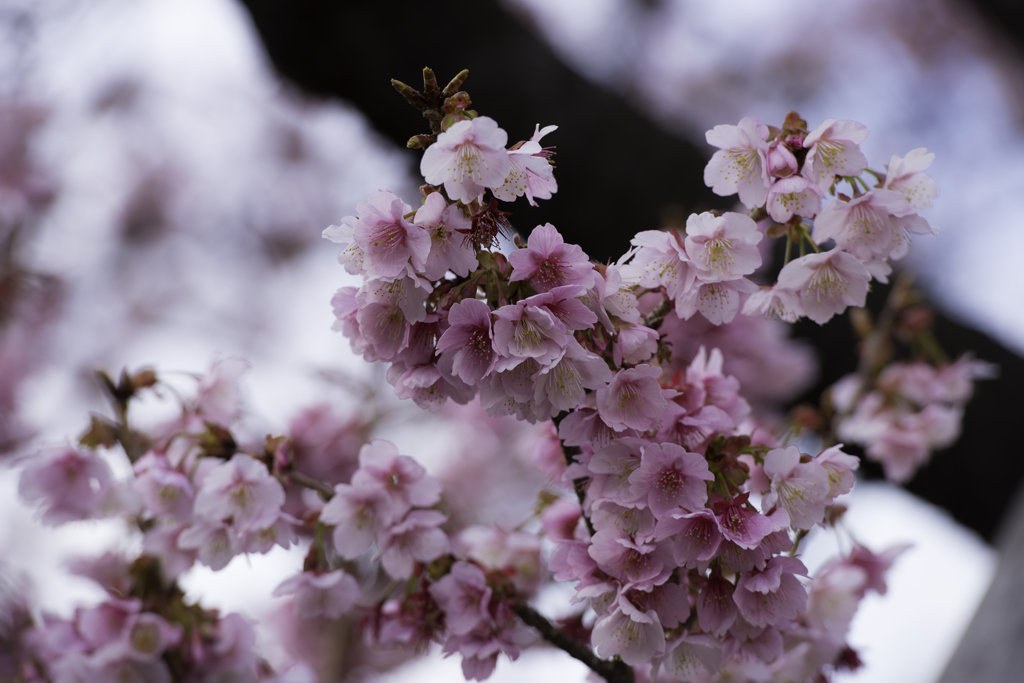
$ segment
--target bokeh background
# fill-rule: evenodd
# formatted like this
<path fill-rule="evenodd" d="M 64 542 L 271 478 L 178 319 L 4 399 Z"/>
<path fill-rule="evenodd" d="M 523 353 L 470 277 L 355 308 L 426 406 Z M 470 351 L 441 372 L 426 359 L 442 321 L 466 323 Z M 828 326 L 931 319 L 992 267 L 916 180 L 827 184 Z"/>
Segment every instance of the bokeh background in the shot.
<path fill-rule="evenodd" d="M 348 281 L 320 233 L 379 188 L 415 197 L 419 156 L 403 143 L 427 125 L 389 86 L 390 77 L 417 85 L 423 65 L 432 66 L 442 81 L 467 67 L 474 108 L 497 119 L 513 139 L 527 138 L 536 124 L 556 124 L 558 195 L 538 208 L 518 207 L 511 220 L 521 232 L 548 221 L 597 260 L 617 257 L 634 233 L 683 219 L 689 212 L 731 206 L 703 185 L 704 130 L 751 115 L 776 125 L 793 109 L 813 126 L 827 118 L 854 119 L 872 131 L 863 147 L 874 168 L 919 146 L 935 152 L 940 198 L 926 216 L 940 236 L 917 239 L 904 263 L 939 312 L 938 331 L 947 348 L 999 363 L 1002 376 L 981 386 L 958 444 L 938 457 L 903 489 L 880 483 L 870 466 L 851 499 L 850 528 L 877 551 L 900 541 L 916 545 L 897 565 L 888 596 L 866 602 L 850 636 L 868 666 L 843 681 L 936 681 L 996 570 L 998 534 L 1024 472 L 1015 442 L 1024 341 L 1024 223 L 1018 201 L 1024 186 L 1024 72 L 1020 45 L 1024 21 L 1013 4 L 996 0 L 776 0 L 498 0 L 370 3 L 266 0 L 0 0 L 0 444 L 8 465 L 43 444 L 58 443 L 82 430 L 88 411 L 103 408 L 93 371 L 151 364 L 168 371 L 201 371 L 216 357 L 241 356 L 249 361 L 247 405 L 256 429 L 281 432 L 299 407 L 325 401 L 341 412 L 359 407 L 351 386 L 378 386 L 394 415 L 388 436 L 418 456 L 429 420 L 391 401 L 380 371 L 353 358 L 346 341 L 331 331 L 330 295 Z M 41 604 L 61 612 L 99 595 L 62 571 L 63 557 L 123 543 L 119 529 L 96 523 L 57 532 L 41 528 L 17 501 L 15 471 L 0 469 L 0 559 L 32 575 Z M 190 592 L 208 604 L 267 618 L 276 607 L 268 592 L 302 562 L 293 552 L 237 560 L 220 575 L 196 570 L 188 579 Z M 857 360 L 845 321 L 796 329 L 820 351 L 820 389 L 850 369 Z M 558 652 L 535 651 L 514 666 L 500 665 L 495 680 L 583 680 L 585 672 Z M 460 680 L 457 661 L 432 659 L 390 672 L 385 680 Z M 425 447 L 437 458 L 463 436 L 450 429 Z M 810 566 L 838 549 L 824 539 L 808 547 Z"/>

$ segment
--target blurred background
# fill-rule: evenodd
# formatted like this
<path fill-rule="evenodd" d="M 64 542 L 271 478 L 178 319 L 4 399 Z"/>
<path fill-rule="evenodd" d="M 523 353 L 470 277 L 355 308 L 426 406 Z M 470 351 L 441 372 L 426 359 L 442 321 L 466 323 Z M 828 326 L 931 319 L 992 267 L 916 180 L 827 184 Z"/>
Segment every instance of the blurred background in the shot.
<path fill-rule="evenodd" d="M 850 639 L 868 666 L 843 681 L 936 681 L 996 570 L 999 533 L 1024 471 L 1010 431 L 1021 408 L 1024 340 L 1024 223 L 1017 200 L 1024 183 L 1023 11 L 1002 0 L 776 0 L 533 0 L 357 3 L 267 0 L 0 0 L 0 449 L 11 460 L 78 433 L 102 403 L 93 371 L 154 364 L 161 370 L 201 372 L 217 356 L 241 356 L 250 362 L 247 403 L 257 430 L 281 431 L 298 408 L 327 400 L 341 413 L 359 402 L 338 378 L 383 384 L 381 371 L 354 359 L 344 338 L 331 332 L 330 294 L 350 281 L 319 234 L 379 188 L 415 197 L 419 156 L 403 144 L 428 126 L 388 85 L 392 77 L 418 87 L 422 66 L 431 66 L 443 82 L 465 67 L 474 108 L 497 119 L 512 140 L 527 139 L 536 125 L 556 124 L 558 195 L 536 209 L 518 205 L 511 221 L 524 236 L 537 223 L 551 222 L 596 260 L 616 258 L 634 233 L 674 222 L 694 211 L 731 208 L 702 184 L 706 129 L 751 115 L 776 126 L 794 109 L 813 127 L 826 118 L 858 120 L 872 132 L 862 147 L 874 169 L 918 146 L 935 152 L 940 198 L 926 216 L 941 234 L 916 240 L 904 263 L 940 314 L 936 332 L 954 355 L 969 349 L 1000 366 L 1001 378 L 982 384 L 967 411 L 963 437 L 902 489 L 881 483 L 871 466 L 851 498 L 850 524 L 861 541 L 878 550 L 901 541 L 916 545 L 897 565 L 888 596 L 865 603 Z M 0 470 L 0 558 L 33 573 L 44 606 L 67 613 L 73 600 L 95 599 L 88 586 L 63 577 L 61 557 L 118 543 L 119 530 L 92 523 L 87 532 L 43 530 L 16 501 L 17 474 Z M 291 554 L 237 560 L 221 574 L 194 572 L 189 589 L 208 604 L 266 617 L 275 608 L 268 591 L 302 562 Z M 820 351 L 819 390 L 855 367 L 851 333 L 844 321 L 796 329 Z M 584 672 L 558 653 L 538 651 L 514 666 L 500 665 L 495 680 L 583 680 Z M 426 419 L 407 407 L 390 406 L 399 414 L 394 440 L 417 456 Z M 388 673 L 388 680 L 452 679 L 459 663 L 437 660 Z M 823 540 L 808 548 L 810 567 L 838 549 Z"/>

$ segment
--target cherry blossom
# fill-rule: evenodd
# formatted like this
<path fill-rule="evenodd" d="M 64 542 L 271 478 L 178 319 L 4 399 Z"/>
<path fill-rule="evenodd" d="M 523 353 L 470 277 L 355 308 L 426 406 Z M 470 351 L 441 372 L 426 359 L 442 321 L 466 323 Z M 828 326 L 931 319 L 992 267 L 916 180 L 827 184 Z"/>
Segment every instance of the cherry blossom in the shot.
<path fill-rule="evenodd" d="M 19 484 L 19 493 L 26 501 L 43 503 L 42 521 L 49 525 L 58 525 L 69 521 L 93 518 L 101 515 L 105 495 L 112 483 L 112 472 L 106 462 L 94 454 L 70 448 L 61 448 L 40 453 L 22 472 Z"/>
<path fill-rule="evenodd" d="M 557 230 L 550 223 L 535 228 L 530 234 L 527 247 L 513 252 L 508 258 L 513 270 L 509 282 L 528 280 L 538 292 L 545 292 L 557 287 L 568 285 L 580 285 L 590 288 L 594 277 L 593 266 L 579 245 L 566 245 Z"/>
<path fill-rule="evenodd" d="M 405 275 L 413 277 L 424 268 L 431 246 L 431 239 L 425 229 L 408 221 L 405 217 L 412 212 L 413 208 L 389 192 L 382 190 L 357 207 L 361 216 L 355 224 L 353 239 L 370 263 L 372 272 L 383 278 L 392 279 Z"/>
<path fill-rule="evenodd" d="M 228 462 L 218 465 L 208 472 L 203 480 L 195 499 L 195 514 L 213 524 L 230 519 L 231 527 L 239 532 L 258 531 L 270 526 L 277 518 L 284 500 L 284 491 L 280 483 L 268 474 L 266 467 L 248 455 L 239 453 L 233 456 Z"/>
<path fill-rule="evenodd" d="M 659 518 L 671 509 L 680 508 L 693 511 L 701 509 L 708 498 L 705 481 L 712 481 L 715 476 L 708 471 L 706 460 L 700 455 L 687 452 L 676 444 L 651 444 L 644 448 L 640 467 L 629 476 L 633 493 L 646 500 L 654 515 Z"/>
<path fill-rule="evenodd" d="M 753 117 L 744 117 L 737 126 L 719 124 L 705 134 L 708 144 L 720 148 L 713 156 L 704 171 L 704 183 L 718 195 L 727 196 L 738 192 L 740 200 L 749 210 L 764 204 L 768 190 L 765 169 L 765 155 L 768 151 L 768 128 Z"/>
<path fill-rule="evenodd" d="M 440 193 L 432 193 L 424 200 L 424 205 L 417 210 L 413 222 L 425 230 L 430 240 L 429 251 L 419 272 L 429 280 L 439 280 L 449 270 L 459 276 L 464 277 L 477 267 L 477 259 L 471 245 L 467 244 L 464 238 L 471 228 L 471 222 L 455 204 L 448 205 Z"/>
<path fill-rule="evenodd" d="M 908 207 L 916 212 L 931 207 L 934 199 L 938 197 L 937 183 L 922 171 L 929 167 L 934 159 L 934 153 L 928 153 L 925 148 L 917 148 L 912 150 L 904 157 L 893 155 L 888 166 L 883 189 L 895 191 L 902 194 Z"/>
<path fill-rule="evenodd" d="M 827 496 L 829 492 L 829 477 L 824 467 L 817 461 L 802 463 L 799 448 L 792 446 L 787 448 L 770 450 L 765 456 L 764 471 L 771 483 L 771 490 L 762 498 L 762 504 L 765 509 L 770 509 L 778 505 L 786 510 L 794 528 L 808 530 L 822 520 Z"/>
<path fill-rule="evenodd" d="M 697 268 L 697 276 L 704 284 L 734 279 L 754 272 L 761 264 L 761 257 L 756 247 L 763 237 L 753 220 L 741 214 L 729 213 L 719 216 L 706 212 L 701 214 L 692 214 L 687 220 L 685 246 L 687 254 Z"/>
<path fill-rule="evenodd" d="M 644 364 L 628 369 L 620 370 L 612 379 L 608 385 L 597 390 L 597 407 L 604 422 L 617 431 L 629 428 L 645 431 L 656 424 L 667 404 L 657 380 L 661 373 L 660 368 Z"/>
<path fill-rule="evenodd" d="M 801 174 L 816 185 L 823 193 L 832 185 L 836 176 L 850 176 L 859 174 L 867 165 L 867 160 L 858 146 L 867 137 L 868 131 L 862 124 L 847 120 L 839 121 L 828 119 L 804 138 L 803 147 L 808 150 Z"/>
<path fill-rule="evenodd" d="M 837 247 L 827 252 L 812 254 L 792 260 L 780 272 L 777 286 L 799 294 L 802 306 L 807 316 L 821 325 L 848 306 L 864 306 L 870 276 L 860 261 Z"/>
<path fill-rule="evenodd" d="M 535 198 L 550 199 L 552 194 L 557 191 L 557 182 L 554 178 L 552 166 L 539 142 L 546 135 L 557 130 L 558 126 L 548 126 L 541 129 L 538 123 L 535 133 L 530 140 L 519 144 L 508 150 L 508 156 L 510 163 L 510 172 L 501 186 L 493 189 L 491 194 L 503 201 L 511 201 L 525 193 L 530 206 L 536 206 Z"/>
<path fill-rule="evenodd" d="M 438 136 L 437 141 L 428 148 L 422 158 L 420 166 L 421 173 L 427 182 L 434 185 L 444 184 L 446 192 L 450 198 L 467 204 L 478 198 L 486 188 L 500 188 L 511 170 L 509 156 L 505 149 L 507 135 L 492 118 L 481 116 L 468 120 L 459 121 Z"/>

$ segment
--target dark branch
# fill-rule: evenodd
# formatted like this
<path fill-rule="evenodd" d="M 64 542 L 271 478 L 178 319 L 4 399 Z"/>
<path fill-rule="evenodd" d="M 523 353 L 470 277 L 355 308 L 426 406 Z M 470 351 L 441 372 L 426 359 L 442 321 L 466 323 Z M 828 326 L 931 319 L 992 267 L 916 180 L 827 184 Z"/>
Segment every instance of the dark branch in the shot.
<path fill-rule="evenodd" d="M 524 602 L 518 600 L 511 605 L 512 610 L 523 622 L 537 630 L 545 640 L 584 664 L 611 683 L 634 683 L 634 674 L 632 667 L 619 660 L 606 660 L 598 658 L 591 649 L 561 629 L 556 627 L 543 616 Z"/>
<path fill-rule="evenodd" d="M 573 480 L 574 490 L 577 496 L 581 509 L 581 513 L 591 537 L 596 533 L 591 521 L 584 511 L 584 503 L 586 495 L 587 478 L 578 478 Z M 571 465 L 577 462 L 576 457 L 581 451 L 578 447 L 572 446 L 566 446 L 565 442 L 560 442 L 567 465 Z M 569 415 L 569 411 L 563 411 L 552 419 L 557 433 L 559 427 L 562 420 Z"/>

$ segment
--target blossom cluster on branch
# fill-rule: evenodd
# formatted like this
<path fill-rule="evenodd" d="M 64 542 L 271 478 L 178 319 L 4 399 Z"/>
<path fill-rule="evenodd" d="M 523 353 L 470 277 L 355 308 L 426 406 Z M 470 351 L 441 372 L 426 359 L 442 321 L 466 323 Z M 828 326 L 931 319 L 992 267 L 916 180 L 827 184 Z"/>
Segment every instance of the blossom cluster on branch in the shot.
<path fill-rule="evenodd" d="M 301 620 L 348 620 L 366 644 L 421 649 L 432 642 L 461 657 L 466 679 L 486 680 L 503 654 L 513 660 L 539 636 L 610 681 L 822 680 L 829 672 L 860 665 L 846 637 L 857 605 L 869 591 L 885 593 L 884 574 L 903 548 L 874 553 L 859 544 L 812 576 L 797 556 L 802 539 L 816 527 L 834 527 L 846 508 L 836 500 L 852 489 L 859 461 L 835 436 L 860 444 L 898 480 L 956 435 L 961 410 L 984 367 L 973 360 L 897 360 L 879 340 L 893 333 L 891 321 L 867 326 L 863 371 L 835 387 L 814 419 L 785 418 L 782 407 L 814 372 L 805 349 L 785 338 L 779 323 L 805 317 L 820 323 L 864 302 L 871 279 L 885 281 L 913 235 L 935 232 L 919 214 L 937 195 L 925 149 L 892 158 L 885 173 L 870 170 L 859 148 L 868 131 L 855 122 L 828 120 L 813 131 L 794 113 L 777 129 L 749 118 L 708 131 L 708 142 L 717 147 L 704 178 L 718 195 L 737 194 L 750 213 L 694 213 L 684 226 L 639 232 L 615 263 L 595 263 L 549 224 L 537 226 L 523 243 L 501 201 L 550 199 L 557 191 L 552 150 L 540 143 L 557 128 L 537 126 L 529 139 L 512 145 L 496 121 L 471 110 L 463 71 L 443 90 L 425 69 L 423 91 L 393 83 L 430 123 L 430 133 L 411 137 L 409 147 L 422 149 L 423 199 L 416 207 L 381 189 L 323 235 L 343 246 L 338 260 L 362 285 L 339 288 L 333 299 L 336 326 L 365 360 L 385 362 L 396 394 L 434 412 L 476 398 L 489 415 L 549 425 L 537 458 L 552 487 L 539 493 L 536 518 L 514 528 L 454 522 L 441 481 L 390 442 L 314 408 L 293 423 L 290 434 L 247 443 L 238 436 L 240 361 L 219 362 L 172 422 L 142 432 L 129 425 L 128 406 L 141 393 L 160 391 L 161 379 L 150 369 L 103 380 L 116 417 L 95 417 L 77 445 L 41 453 L 25 465 L 19 491 L 49 525 L 120 515 L 142 534 L 142 555 L 130 562 L 104 558 L 81 571 L 108 589 L 109 601 L 72 617 L 23 625 L 13 660 L 21 681 L 107 680 L 116 676 L 158 680 L 289 680 L 255 655 L 249 622 L 185 604 L 176 579 L 197 562 L 218 571 L 235 556 L 299 544 L 308 550 L 302 570 L 277 587 Z M 554 624 L 528 603 L 548 582 L 576 582 L 569 615 Z M 118 481 L 103 454 L 118 445 L 131 463 L 131 477 Z M 766 243 L 784 239 L 784 263 L 772 273 Z M 305 446 L 314 432 L 343 447 Z"/>

